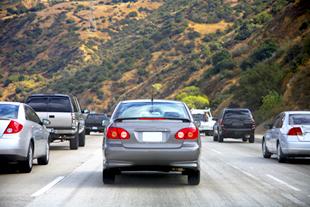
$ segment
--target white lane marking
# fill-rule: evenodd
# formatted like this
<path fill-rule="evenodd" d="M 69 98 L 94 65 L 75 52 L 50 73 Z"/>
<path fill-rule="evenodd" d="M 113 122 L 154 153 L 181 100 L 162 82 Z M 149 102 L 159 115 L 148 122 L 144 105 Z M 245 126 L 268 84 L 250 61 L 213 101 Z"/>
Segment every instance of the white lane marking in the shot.
<path fill-rule="evenodd" d="M 44 187 L 39 190 L 31 195 L 31 197 L 37 197 L 43 194 L 49 190 L 58 183 L 66 177 L 64 176 L 60 176 L 58 177 Z"/>
<path fill-rule="evenodd" d="M 211 149 L 212 151 L 218 154 L 222 154 L 223 153 L 214 149 Z"/>
<path fill-rule="evenodd" d="M 284 181 L 277 178 L 269 174 L 266 174 L 266 176 L 284 185 L 288 187 L 289 188 L 293 189 L 295 191 L 301 191 L 301 190 L 289 184 Z"/>
<path fill-rule="evenodd" d="M 228 165 L 237 170 L 251 178 L 255 180 L 260 180 L 252 174 L 248 172 L 243 170 L 240 168 L 229 163 L 227 163 Z"/>

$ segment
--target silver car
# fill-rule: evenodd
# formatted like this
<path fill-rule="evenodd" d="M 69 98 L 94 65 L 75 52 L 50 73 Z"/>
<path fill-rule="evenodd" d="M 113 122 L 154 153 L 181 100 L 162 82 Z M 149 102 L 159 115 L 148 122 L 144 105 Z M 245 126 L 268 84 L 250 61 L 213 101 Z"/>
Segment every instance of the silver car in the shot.
<path fill-rule="evenodd" d="M 156 100 L 133 100 L 120 102 L 113 113 L 109 124 L 105 133 L 103 145 L 104 154 L 103 173 L 103 182 L 107 184 L 114 184 L 115 175 L 125 171 L 162 171 L 167 172 L 174 171 L 178 171 L 185 175 L 188 175 L 188 183 L 192 185 L 198 185 L 200 181 L 200 172 L 199 159 L 201 144 L 199 132 L 198 128 L 194 125 L 194 121 L 187 106 L 183 103 L 178 101 Z"/>
<path fill-rule="evenodd" d="M 274 120 L 273 124 L 268 125 L 264 126 L 268 129 L 263 138 L 262 146 L 263 158 L 270 158 L 272 154 L 276 154 L 279 162 L 284 162 L 290 157 L 310 157 L 310 111 L 289 111 L 280 113 Z"/>
<path fill-rule="evenodd" d="M 9 162 L 13 161 L 19 163 L 20 171 L 26 173 L 31 172 L 33 164 L 33 159 L 37 159 L 39 165 L 44 165 L 48 164 L 49 160 L 49 144 L 48 140 L 49 134 L 45 126 L 49 121 L 44 119 L 42 123 L 39 118 L 32 108 L 27 105 L 22 103 L 8 102 L 0 102 L 0 160 L 2 161 Z"/>

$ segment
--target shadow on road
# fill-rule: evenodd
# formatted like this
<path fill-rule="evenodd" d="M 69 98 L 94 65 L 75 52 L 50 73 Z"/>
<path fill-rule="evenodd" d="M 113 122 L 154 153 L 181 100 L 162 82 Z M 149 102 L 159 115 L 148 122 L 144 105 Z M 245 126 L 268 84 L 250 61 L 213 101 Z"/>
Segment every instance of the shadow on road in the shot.
<path fill-rule="evenodd" d="M 3 174 L 19 174 L 18 165 L 17 163 L 0 163 L 0 175 Z"/>

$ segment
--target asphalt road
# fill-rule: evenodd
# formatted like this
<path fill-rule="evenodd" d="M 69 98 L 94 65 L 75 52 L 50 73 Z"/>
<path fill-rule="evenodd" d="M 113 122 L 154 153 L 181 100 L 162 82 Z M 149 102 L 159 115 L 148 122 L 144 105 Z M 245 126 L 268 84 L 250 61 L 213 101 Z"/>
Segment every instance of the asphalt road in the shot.
<path fill-rule="evenodd" d="M 203 137 L 203 147 L 201 157 L 201 183 L 197 186 L 188 186 L 186 177 L 179 174 L 153 173 L 135 173 L 118 175 L 115 185 L 103 185 L 101 177 L 102 165 L 101 136 L 92 135 L 87 137 L 86 147 L 75 151 L 69 150 L 68 143 L 53 143 L 51 149 L 51 158 L 49 166 L 41 166 L 35 165 L 31 174 L 19 174 L 14 165 L 0 165 L 0 207 L 28 206 L 26 207 L 55 206 L 63 207 L 70 206 L 78 207 L 97 206 L 103 207 L 108 206 L 142 207 L 183 206 L 280 206 L 310 206 L 310 159 L 296 159 L 284 164 L 278 163 L 276 159 L 264 159 L 261 155 L 260 143 L 243 143 L 238 140 L 227 140 L 223 143 L 214 143 L 210 137 Z"/>

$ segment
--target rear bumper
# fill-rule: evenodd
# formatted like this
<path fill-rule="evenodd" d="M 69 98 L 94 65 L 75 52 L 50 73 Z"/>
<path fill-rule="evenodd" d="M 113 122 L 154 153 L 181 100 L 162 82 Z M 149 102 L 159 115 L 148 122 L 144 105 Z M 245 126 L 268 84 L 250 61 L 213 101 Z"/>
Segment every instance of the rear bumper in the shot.
<path fill-rule="evenodd" d="M 224 138 L 242 138 L 248 135 L 248 136 L 253 135 L 254 135 L 255 130 L 253 129 L 235 129 L 229 128 L 225 128 L 223 129 L 222 130 L 222 134 Z"/>
<path fill-rule="evenodd" d="M 283 145 L 282 148 L 283 153 L 288 155 L 289 156 L 310 156 L 310 142 L 288 142 Z"/>
<path fill-rule="evenodd" d="M 106 169 L 114 168 L 123 169 L 135 169 L 137 168 L 145 170 L 152 170 L 152 168 L 172 168 L 195 169 L 199 169 L 199 162 L 200 146 L 196 143 L 191 143 L 191 145 L 175 149 L 136 149 L 120 147 L 106 147 L 104 150 L 104 159 L 103 168 Z"/>
<path fill-rule="evenodd" d="M 26 158 L 27 156 L 28 149 L 29 143 L 26 143 L 27 141 L 17 137 L 6 138 L 2 137 L 1 139 L 0 137 L 0 155 L 1 159 L 10 159 L 11 161 L 16 159 L 17 160 L 22 160 Z"/>

